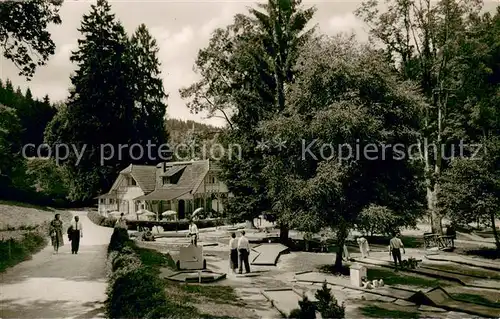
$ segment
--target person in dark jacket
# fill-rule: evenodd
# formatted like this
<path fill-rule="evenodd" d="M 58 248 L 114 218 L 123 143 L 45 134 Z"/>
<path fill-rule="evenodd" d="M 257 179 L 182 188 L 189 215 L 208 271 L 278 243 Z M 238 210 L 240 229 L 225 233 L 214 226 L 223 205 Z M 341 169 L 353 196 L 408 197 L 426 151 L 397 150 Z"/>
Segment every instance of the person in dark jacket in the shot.
<path fill-rule="evenodd" d="M 446 233 L 446 235 L 451 237 L 452 247 L 453 249 L 454 247 L 454 241 L 456 238 L 456 230 L 454 224 L 455 223 L 451 223 L 451 224 L 447 226 Z"/>

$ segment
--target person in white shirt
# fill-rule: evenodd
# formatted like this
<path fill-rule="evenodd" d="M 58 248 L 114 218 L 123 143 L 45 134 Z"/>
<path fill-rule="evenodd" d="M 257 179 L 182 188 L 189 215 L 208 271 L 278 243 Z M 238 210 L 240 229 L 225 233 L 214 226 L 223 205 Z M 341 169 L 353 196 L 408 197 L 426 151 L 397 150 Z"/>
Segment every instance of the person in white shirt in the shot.
<path fill-rule="evenodd" d="M 357 242 L 359 246 L 360 251 L 362 255 L 362 258 L 367 258 L 365 257 L 369 256 L 369 245 L 367 239 L 364 237 L 362 236 L 357 238 Z"/>
<path fill-rule="evenodd" d="M 230 252 L 230 263 L 231 269 L 232 269 L 234 273 L 238 267 L 238 241 L 236 238 L 236 234 L 232 232 L 231 237 L 231 238 L 229 242 Z"/>
<path fill-rule="evenodd" d="M 189 227 L 189 231 L 188 236 L 190 236 L 191 240 L 191 244 L 192 244 L 197 247 L 198 235 L 199 234 L 197 225 L 195 224 L 193 220 L 191 220 L 190 223 Z"/>
<path fill-rule="evenodd" d="M 402 268 L 402 264 L 401 249 L 403 250 L 403 253 L 405 253 L 405 249 L 403 244 L 400 238 L 399 237 L 399 233 L 393 233 L 393 237 L 390 241 L 390 245 L 389 246 L 390 251 L 389 254 L 393 256 L 395 267 L 395 271 L 398 271 L 398 261 L 399 263 L 400 268 Z"/>
<path fill-rule="evenodd" d="M 243 269 L 243 265 L 244 263 L 246 273 L 250 273 L 249 257 L 250 249 L 249 242 L 247 238 L 245 236 L 245 231 L 241 231 L 241 236 L 238 241 L 238 245 L 237 245 L 240 257 L 239 272 L 241 274 Z"/>
<path fill-rule="evenodd" d="M 68 233 L 69 239 L 71 242 L 71 246 L 72 254 L 77 254 L 79 249 L 80 239 L 83 235 L 83 229 L 81 221 L 79 220 L 79 216 L 75 216 L 73 221 L 72 221 L 69 230 L 68 228 Z"/>

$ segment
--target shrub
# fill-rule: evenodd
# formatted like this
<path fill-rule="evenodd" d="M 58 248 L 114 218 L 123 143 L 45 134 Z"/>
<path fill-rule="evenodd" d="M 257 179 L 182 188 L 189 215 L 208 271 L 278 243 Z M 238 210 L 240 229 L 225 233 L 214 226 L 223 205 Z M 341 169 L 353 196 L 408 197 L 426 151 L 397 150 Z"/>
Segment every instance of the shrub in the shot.
<path fill-rule="evenodd" d="M 120 251 L 131 241 L 128 234 L 127 230 L 122 228 L 115 228 L 111 237 L 110 242 L 108 246 L 108 254 L 113 251 Z"/>
<path fill-rule="evenodd" d="M 133 254 L 121 254 L 112 260 L 112 272 L 114 273 L 121 269 L 124 269 L 128 267 L 134 266 L 135 263 L 138 266 L 142 265 L 138 257 Z"/>
<path fill-rule="evenodd" d="M 316 308 L 315 304 L 311 301 L 304 295 L 302 300 L 300 301 L 299 302 L 299 309 L 295 309 L 290 312 L 289 318 L 300 319 L 315 319 L 316 317 Z M 326 318 L 328 317 L 323 317 Z"/>
<path fill-rule="evenodd" d="M 164 307 L 167 301 L 162 281 L 157 277 L 147 268 L 140 267 L 124 273 L 113 281 L 110 285 L 108 292 L 108 299 L 106 302 L 106 306 L 107 317 L 112 318 L 143 318 L 157 308 Z"/>
<path fill-rule="evenodd" d="M 317 308 L 323 318 L 345 318 L 345 307 L 344 302 L 339 306 L 337 301 L 332 294 L 330 288 L 328 288 L 326 282 L 324 282 L 322 288 L 316 292 L 315 296 L 318 301 Z"/>

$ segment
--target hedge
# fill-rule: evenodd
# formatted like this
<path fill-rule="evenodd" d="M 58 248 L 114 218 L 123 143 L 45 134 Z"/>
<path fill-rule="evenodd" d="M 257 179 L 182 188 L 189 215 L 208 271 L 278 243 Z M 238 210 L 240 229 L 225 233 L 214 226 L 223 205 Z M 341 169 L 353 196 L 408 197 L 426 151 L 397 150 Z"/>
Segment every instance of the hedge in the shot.
<path fill-rule="evenodd" d="M 87 213 L 87 217 L 95 224 L 100 226 L 109 227 L 114 227 L 116 223 L 117 219 L 112 217 L 105 217 L 94 211 L 91 211 Z"/>
<path fill-rule="evenodd" d="M 157 221 L 127 220 L 127 225 L 129 230 L 137 230 L 138 226 L 143 227 L 147 227 L 151 229 L 155 226 L 161 226 L 164 231 L 170 231 L 189 230 L 189 221 L 185 220 L 175 221 Z M 109 227 L 114 227 L 117 220 L 116 218 L 103 216 L 96 212 L 92 211 L 88 213 L 88 217 L 91 221 L 100 226 Z M 199 229 L 204 228 L 209 228 L 224 225 L 224 220 L 220 219 L 205 219 L 196 221 L 196 225 L 197 225 Z"/>
<path fill-rule="evenodd" d="M 167 301 L 162 280 L 149 268 L 143 265 L 133 248 L 134 243 L 128 236 L 127 230 L 115 228 L 108 247 L 108 255 L 107 262 L 108 278 L 107 299 L 105 303 L 106 307 L 106 313 L 108 318 L 143 318 L 167 305 Z"/>

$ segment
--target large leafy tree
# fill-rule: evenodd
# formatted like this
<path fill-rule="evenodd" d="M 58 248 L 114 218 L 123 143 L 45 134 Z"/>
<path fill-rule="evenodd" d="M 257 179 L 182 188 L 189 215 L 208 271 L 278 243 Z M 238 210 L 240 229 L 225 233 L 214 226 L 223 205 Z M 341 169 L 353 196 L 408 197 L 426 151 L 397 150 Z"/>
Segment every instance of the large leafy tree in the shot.
<path fill-rule="evenodd" d="M 500 140 L 497 136 L 483 141 L 487 151 L 482 154 L 480 158 L 471 159 L 461 158 L 454 160 L 450 168 L 442 177 L 443 194 L 440 200 L 443 213 L 460 224 L 467 224 L 473 222 L 480 221 L 492 228 L 498 252 L 500 252 L 500 237 L 494 220 L 500 219 L 500 197 L 497 195 L 500 194 Z"/>
<path fill-rule="evenodd" d="M 407 223 L 411 224 L 419 214 L 423 197 L 419 191 L 418 163 L 413 162 L 394 145 L 408 145 L 416 140 L 415 131 L 417 125 L 416 110 L 425 105 L 411 84 L 401 82 L 375 50 L 357 45 L 352 38 L 320 38 L 308 43 L 300 57 L 295 83 L 291 85 L 285 111 L 263 123 L 261 130 L 267 140 L 272 140 L 278 136 L 283 140 L 264 152 L 265 164 L 265 174 L 275 209 L 282 211 L 293 227 L 306 220 L 317 222 L 310 227 L 328 226 L 336 230 L 339 249 L 343 246 L 349 229 L 356 224 L 361 212 L 371 204 L 385 206 L 399 214 L 407 216 Z M 335 267 L 342 267 L 341 254 L 336 254 Z"/>
<path fill-rule="evenodd" d="M 288 0 L 272 0 L 257 6 L 264 11 L 251 9 L 249 16 L 237 15 L 233 24 L 224 29 L 219 29 L 214 32 L 208 47 L 200 51 L 196 63 L 197 69 L 202 76 L 202 80 L 181 91 L 182 96 L 191 99 L 190 106 L 194 112 L 208 111 L 209 115 L 221 114 L 227 121 L 230 127 L 222 142 L 228 144 L 239 144 L 242 148 L 242 157 L 223 161 L 224 178 L 230 190 L 235 196 L 229 200 L 228 210 L 235 219 L 251 219 L 272 208 L 264 178 L 261 173 L 263 168 L 262 154 L 255 148 L 261 137 L 256 128 L 260 122 L 283 110 L 287 83 L 293 81 L 293 68 L 298 55 L 298 48 L 308 38 L 312 31 L 306 31 L 306 25 L 313 15 L 314 8 L 304 9 L 300 7 L 300 1 Z M 288 237 L 285 224 L 283 236 Z"/>
<path fill-rule="evenodd" d="M 441 200 L 441 211 L 453 220 L 459 223 L 467 223 L 479 220 L 490 225 L 493 229 L 498 249 L 500 250 L 499 235 L 495 225 L 495 220 L 499 215 L 498 207 L 500 203 L 498 199 L 500 175 L 499 166 L 500 146 L 498 138 L 500 131 L 500 114 L 498 106 L 500 101 L 500 40 L 498 36 L 500 29 L 500 5 L 495 14 L 486 13 L 482 16 L 474 17 L 475 24 L 461 41 L 460 53 L 461 65 L 461 76 L 459 80 L 462 87 L 460 93 L 463 98 L 465 107 L 464 122 L 468 135 L 482 145 L 482 149 L 471 150 L 470 156 L 454 160 L 449 171 L 442 176 L 443 192 Z"/>
<path fill-rule="evenodd" d="M 427 108 L 421 110 L 420 144 L 422 145 L 422 161 L 425 167 L 427 202 L 428 211 L 431 217 L 432 231 L 437 234 L 442 232 L 440 211 L 437 205 L 440 194 L 439 176 L 448 167 L 450 154 L 454 151 L 449 147 L 468 137 L 462 126 L 464 110 L 459 92 L 461 88 L 457 79 L 460 75 L 460 61 L 458 53 L 461 47 L 460 43 L 470 25 L 470 17 L 476 16 L 481 8 L 481 1 L 467 1 L 441 0 L 436 2 L 429 0 L 418 1 L 412 0 L 401 1 L 391 0 L 386 2 L 387 10 L 382 13 L 378 10 L 379 0 L 368 0 L 356 12 L 370 27 L 371 35 L 383 45 L 386 55 L 404 79 L 411 79 L 418 82 L 429 103 Z"/>
<path fill-rule="evenodd" d="M 51 34 L 47 29 L 50 24 L 60 24 L 61 20 L 58 12 L 63 0 L 33 0 L 31 1 L 4 1 L 0 2 L 0 45 L 2 49 L 4 57 L 12 61 L 20 70 L 20 75 L 25 75 L 29 78 L 33 76 L 37 66 L 44 65 L 55 51 L 55 45 L 51 38 Z"/>

